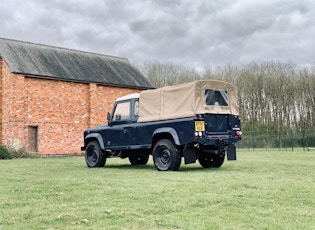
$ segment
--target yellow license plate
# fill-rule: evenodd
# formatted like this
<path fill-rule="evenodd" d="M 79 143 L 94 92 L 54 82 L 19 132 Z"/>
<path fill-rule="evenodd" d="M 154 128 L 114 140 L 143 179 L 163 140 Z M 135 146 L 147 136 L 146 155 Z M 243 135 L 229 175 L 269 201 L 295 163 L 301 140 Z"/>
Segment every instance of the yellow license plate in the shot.
<path fill-rule="evenodd" d="M 204 121 L 195 121 L 195 131 L 199 131 L 197 132 L 201 131 L 205 131 L 205 125 Z"/>

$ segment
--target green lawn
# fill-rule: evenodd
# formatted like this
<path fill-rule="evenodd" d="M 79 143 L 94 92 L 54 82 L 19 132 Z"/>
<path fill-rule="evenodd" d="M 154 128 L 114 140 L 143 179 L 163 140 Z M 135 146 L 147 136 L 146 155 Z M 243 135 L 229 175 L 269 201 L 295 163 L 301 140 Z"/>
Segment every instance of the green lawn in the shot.
<path fill-rule="evenodd" d="M 238 153 L 238 161 L 232 162 L 226 161 L 220 169 L 202 169 L 199 163 L 187 165 L 182 164 L 178 172 L 160 172 L 155 169 L 150 158 L 148 166 L 130 166 L 128 159 L 108 159 L 105 168 L 98 168 L 92 169 L 85 167 L 84 157 L 64 158 L 50 158 L 11 160 L 0 160 L 0 229 L 116 229 L 315 229 L 315 152 L 265 151 L 254 152 L 242 151 Z"/>

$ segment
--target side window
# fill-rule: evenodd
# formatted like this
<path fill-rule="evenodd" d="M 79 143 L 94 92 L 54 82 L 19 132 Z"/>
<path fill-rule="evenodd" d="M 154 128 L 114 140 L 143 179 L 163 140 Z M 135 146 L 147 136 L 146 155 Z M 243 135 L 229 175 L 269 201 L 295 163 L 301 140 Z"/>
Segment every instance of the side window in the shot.
<path fill-rule="evenodd" d="M 205 91 L 206 105 L 211 105 L 224 106 L 228 106 L 228 99 L 227 92 L 223 90 L 206 89 Z"/>
<path fill-rule="evenodd" d="M 137 116 L 138 116 L 139 112 L 139 101 L 135 101 L 134 106 L 134 115 Z"/>
<path fill-rule="evenodd" d="M 126 102 L 119 103 L 117 104 L 113 115 L 113 121 L 128 120 L 130 119 L 130 101 Z"/>

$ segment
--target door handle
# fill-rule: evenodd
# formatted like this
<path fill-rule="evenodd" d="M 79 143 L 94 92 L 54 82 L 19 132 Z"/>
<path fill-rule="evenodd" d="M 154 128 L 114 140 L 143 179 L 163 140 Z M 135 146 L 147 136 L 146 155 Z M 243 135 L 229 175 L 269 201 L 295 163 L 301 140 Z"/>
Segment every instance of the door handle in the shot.
<path fill-rule="evenodd" d="M 128 129 L 124 129 L 123 132 L 124 134 L 128 133 Z"/>

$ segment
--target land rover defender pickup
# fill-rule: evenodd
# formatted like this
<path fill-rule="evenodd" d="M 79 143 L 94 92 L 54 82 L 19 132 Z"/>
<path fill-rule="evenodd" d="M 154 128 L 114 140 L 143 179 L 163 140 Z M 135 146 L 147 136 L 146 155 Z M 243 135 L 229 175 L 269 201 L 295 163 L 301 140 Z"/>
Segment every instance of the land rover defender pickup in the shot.
<path fill-rule="evenodd" d="M 179 169 L 182 159 L 187 164 L 194 163 L 198 160 L 202 168 L 221 167 L 227 154 L 227 160 L 236 160 L 236 150 L 235 143 L 241 140 L 242 132 L 237 102 L 236 89 L 232 84 L 226 82 L 213 80 L 201 80 L 174 86 L 169 86 L 157 89 L 140 91 L 140 94 L 132 94 L 117 99 L 113 107 L 113 111 L 107 115 L 108 123 L 94 128 L 86 129 L 84 133 L 84 146 L 80 149 L 85 152 L 85 160 L 88 167 L 103 167 L 107 159 L 112 157 L 129 158 L 131 165 L 146 165 L 151 154 L 156 170 L 165 171 L 169 170 L 174 171 Z"/>

